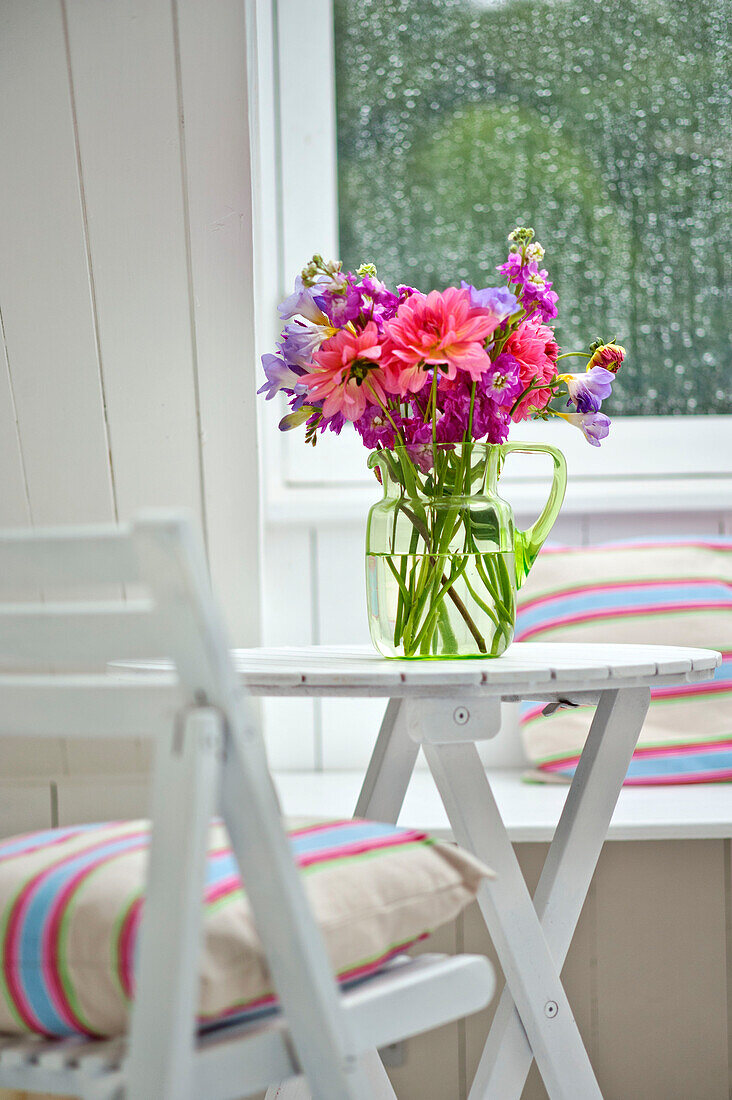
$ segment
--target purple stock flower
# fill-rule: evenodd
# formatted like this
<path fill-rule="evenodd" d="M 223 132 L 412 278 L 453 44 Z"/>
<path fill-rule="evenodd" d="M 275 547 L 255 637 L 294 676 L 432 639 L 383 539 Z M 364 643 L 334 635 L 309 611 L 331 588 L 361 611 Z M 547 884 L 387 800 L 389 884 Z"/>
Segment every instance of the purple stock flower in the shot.
<path fill-rule="evenodd" d="M 394 430 L 390 421 L 383 409 L 376 405 L 367 406 L 363 415 L 354 422 L 354 426 L 360 435 L 364 443 L 369 449 L 373 449 L 380 445 L 385 448 L 392 449 L 394 445 Z M 397 424 L 399 419 L 396 413 L 391 413 L 392 418 Z"/>
<path fill-rule="evenodd" d="M 490 311 L 502 322 L 517 310 L 519 304 L 516 296 L 508 287 L 490 287 L 478 289 L 463 280 L 460 288 L 470 290 L 470 298 L 472 307 Z"/>
<path fill-rule="evenodd" d="M 405 284 L 398 284 L 396 289 L 398 294 L 399 305 L 412 295 L 420 292 L 415 288 Z"/>
<path fill-rule="evenodd" d="M 508 352 L 502 352 L 483 375 L 480 380 L 479 387 L 485 395 L 490 397 L 500 406 L 512 406 L 515 400 L 521 392 L 523 388 L 520 372 L 520 365 L 514 356 Z"/>
<path fill-rule="evenodd" d="M 507 439 L 511 422 L 508 409 L 497 405 L 495 401 L 486 395 L 476 395 L 476 399 L 473 417 L 473 428 L 472 437 L 476 440 L 484 439 L 490 443 L 502 443 Z"/>
<path fill-rule="evenodd" d="M 261 359 L 267 381 L 257 390 L 258 394 L 266 393 L 266 401 L 274 398 L 277 393 L 281 391 L 291 395 L 302 396 L 306 395 L 306 388 L 300 385 L 300 375 L 291 369 L 289 365 L 279 356 L 272 354 L 264 354 Z"/>
<path fill-rule="evenodd" d="M 295 291 L 279 305 L 278 310 L 281 319 L 286 320 L 298 314 L 319 325 L 328 322 L 314 295 L 318 292 L 318 287 L 305 287 L 301 275 L 295 279 Z"/>
<path fill-rule="evenodd" d="M 431 423 L 424 423 L 416 416 L 402 422 L 402 429 L 406 444 L 406 451 L 414 463 L 423 473 L 427 473 L 433 468 L 434 458 Z"/>
<path fill-rule="evenodd" d="M 325 292 L 314 300 L 320 305 L 334 326 L 343 327 L 349 322 L 355 322 L 360 316 L 366 324 L 373 319 L 380 331 L 385 322 L 394 317 L 401 300 L 388 289 L 385 284 L 375 277 L 367 276 L 361 279 L 350 271 L 347 276 L 342 276 L 343 282 Z"/>
<path fill-rule="evenodd" d="M 532 313 L 530 306 L 534 305 L 533 315 L 538 315 L 545 322 L 556 317 L 558 313 L 557 305 L 558 295 L 551 289 L 552 283 L 546 280 L 547 270 L 536 271 L 524 284 L 522 295 L 523 303 L 528 312 Z M 528 266 L 537 267 L 536 263 Z"/>
<path fill-rule="evenodd" d="M 521 303 L 528 312 L 547 321 L 557 316 L 558 311 L 556 307 L 558 296 L 551 288 L 553 284 L 547 280 L 548 273 L 547 269 L 539 269 L 538 264 L 535 260 L 524 262 L 522 251 L 510 252 L 506 261 L 496 269 L 507 278 L 510 283 L 519 285 L 521 289 Z"/>
<path fill-rule="evenodd" d="M 361 311 L 362 303 L 361 293 L 358 288 L 353 282 L 350 275 L 347 279 L 344 275 L 344 283 L 336 288 L 325 292 L 319 300 L 322 304 L 323 309 L 334 326 L 342 327 L 350 321 L 355 321 Z"/>
<path fill-rule="evenodd" d="M 605 414 L 595 411 L 586 413 L 558 413 L 559 416 L 580 429 L 589 443 L 596 447 L 600 447 L 600 441 L 609 435 L 610 420 Z"/>
<path fill-rule="evenodd" d="M 574 403 L 578 412 L 583 413 L 597 412 L 603 400 L 610 396 L 612 389 L 612 384 L 615 376 L 612 372 L 601 366 L 591 367 L 585 374 L 572 374 L 560 375 L 559 378 L 566 383 L 568 393 L 570 398 Z"/>
<path fill-rule="evenodd" d="M 381 330 L 384 323 L 394 317 L 400 304 L 400 297 L 388 290 L 385 284 L 376 278 L 367 276 L 362 280 L 363 312 L 369 319 L 373 319 Z"/>

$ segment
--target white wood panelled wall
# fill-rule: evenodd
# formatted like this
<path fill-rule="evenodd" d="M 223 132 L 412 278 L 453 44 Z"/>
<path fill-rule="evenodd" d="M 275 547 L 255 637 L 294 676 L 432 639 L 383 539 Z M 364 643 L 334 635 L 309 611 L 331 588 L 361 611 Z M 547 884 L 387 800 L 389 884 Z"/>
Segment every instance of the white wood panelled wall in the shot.
<path fill-rule="evenodd" d="M 254 290 L 247 36 L 252 6 L 238 0 L 2 0 L 0 15 L 0 526 L 123 520 L 145 507 L 186 507 L 203 528 L 215 587 L 222 595 L 233 639 L 241 645 L 260 641 L 261 616 L 259 482 L 255 399 Z M 2 746 L 5 776 L 139 773 L 147 763 L 140 746 L 120 744 L 103 748 L 47 743 Z"/>
<path fill-rule="evenodd" d="M 272 522 L 265 524 L 264 607 L 263 629 L 266 645 L 369 643 L 364 591 L 365 513 L 361 519 L 344 518 L 335 493 L 332 518 L 321 514 L 309 522 Z M 356 708 L 351 700 L 327 699 L 315 701 L 284 699 L 265 701 L 266 730 L 272 766 L 282 770 L 321 769 L 344 770 L 367 766 L 383 710 L 383 699 L 362 699 Z M 732 512 L 722 511 L 639 511 L 561 515 L 550 537 L 554 541 L 574 546 L 626 538 L 699 534 L 732 534 Z M 494 766 L 521 766 L 524 762 L 519 739 L 508 734 L 482 746 L 484 760 Z M 526 527 L 533 517 L 516 513 L 519 526 Z M 379 497 L 378 485 L 374 484 L 374 501 Z"/>
<path fill-rule="evenodd" d="M 114 520 L 150 506 L 188 507 L 204 528 L 215 586 L 224 594 L 233 637 L 241 643 L 258 641 L 260 622 L 258 591 L 259 535 L 255 392 L 251 174 L 249 145 L 246 28 L 251 9 L 239 0 L 25 0 L 5 0 L 0 7 L 0 308 L 3 323 L 0 374 L 0 525 Z"/>

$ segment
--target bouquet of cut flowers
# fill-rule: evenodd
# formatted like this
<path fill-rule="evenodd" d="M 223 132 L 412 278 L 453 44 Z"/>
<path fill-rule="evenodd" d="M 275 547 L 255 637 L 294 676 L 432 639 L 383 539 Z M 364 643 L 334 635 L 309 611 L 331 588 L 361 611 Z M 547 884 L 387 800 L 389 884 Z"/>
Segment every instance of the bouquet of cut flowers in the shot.
<path fill-rule="evenodd" d="M 610 420 L 600 409 L 626 353 L 616 342 L 595 341 L 587 352 L 560 352 L 550 321 L 557 316 L 557 296 L 545 270 L 539 266 L 545 253 L 531 228 L 518 227 L 509 235 L 510 253 L 498 270 L 505 278 L 505 285 L 479 289 L 466 283 L 426 294 L 401 284 L 393 292 L 379 279 L 372 264 L 364 264 L 355 272 L 342 273 L 341 264 L 315 255 L 296 281 L 295 291 L 278 308 L 286 323 L 276 353 L 262 356 L 267 380 L 260 390 L 270 399 L 282 390 L 289 398 L 291 412 L 279 423 L 282 431 L 306 424 L 306 439 L 315 444 L 319 431 L 339 431 L 350 420 L 369 449 L 405 446 L 420 466 L 427 464 L 433 445 L 479 441 L 502 443 L 507 439 L 511 423 L 533 418 L 560 417 L 579 428 L 594 447 L 608 434 Z M 558 362 L 573 355 L 586 358 L 584 373 L 560 373 Z M 552 401 L 566 397 L 563 409 Z"/>
<path fill-rule="evenodd" d="M 389 290 L 370 263 L 344 274 L 340 264 L 315 255 L 297 279 L 295 290 L 279 307 L 284 326 L 277 353 L 262 356 L 267 380 L 261 390 L 269 399 L 283 391 L 291 408 L 279 424 L 283 431 L 305 424 L 306 440 L 314 444 L 323 430 L 338 433 L 349 420 L 372 453 L 368 462 L 385 488 L 385 500 L 371 509 L 367 534 L 367 581 L 372 639 L 385 656 L 495 656 L 504 651 L 513 636 L 516 588 L 522 583 L 561 506 L 565 481 L 564 457 L 551 446 L 506 443 L 512 422 L 559 417 L 578 427 L 594 447 L 609 433 L 609 418 L 600 410 L 626 353 L 615 341 L 595 341 L 586 352 L 560 352 L 550 323 L 557 315 L 557 296 L 542 264 L 544 253 L 531 228 L 517 227 L 509 236 L 510 252 L 499 269 L 505 284 L 480 288 L 467 284 L 424 293 L 404 284 Z M 548 451 L 555 460 L 555 477 L 549 501 L 536 523 L 526 531 L 515 530 L 509 506 L 497 496 L 496 484 L 506 454 L 515 449 Z M 573 355 L 586 359 L 583 373 L 561 373 L 558 363 Z"/>

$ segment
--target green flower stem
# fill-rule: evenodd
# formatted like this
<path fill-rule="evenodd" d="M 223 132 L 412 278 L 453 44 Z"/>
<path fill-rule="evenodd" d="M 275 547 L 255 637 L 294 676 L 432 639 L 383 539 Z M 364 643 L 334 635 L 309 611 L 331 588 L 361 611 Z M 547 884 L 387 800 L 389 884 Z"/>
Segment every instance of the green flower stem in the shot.
<path fill-rule="evenodd" d="M 436 620 L 439 608 L 452 586 L 463 574 L 467 567 L 469 559 L 465 556 L 456 571 L 451 570 L 451 574 L 449 578 L 442 577 L 444 583 L 430 603 L 429 611 L 421 630 L 414 642 L 415 649 L 419 646 L 424 636 L 430 639 L 436 625 Z M 485 650 L 485 643 L 483 642 L 483 653 Z M 425 634 L 429 630 L 429 635 Z"/>

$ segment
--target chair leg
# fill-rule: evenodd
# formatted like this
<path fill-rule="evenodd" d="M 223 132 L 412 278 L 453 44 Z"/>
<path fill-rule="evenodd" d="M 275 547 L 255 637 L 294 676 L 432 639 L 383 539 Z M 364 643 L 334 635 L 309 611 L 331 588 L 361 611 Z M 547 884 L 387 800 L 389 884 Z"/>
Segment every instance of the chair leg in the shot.
<path fill-rule="evenodd" d="M 136 986 L 130 1031 L 130 1050 L 125 1095 L 130 1100 L 187 1100 L 191 1086 L 198 992 L 198 961 L 202 924 L 209 823 L 214 811 L 222 738 L 220 714 L 211 708 L 199 708 L 186 713 L 180 726 L 158 744 L 154 776 L 152 830 L 145 903 L 136 968 Z"/>

